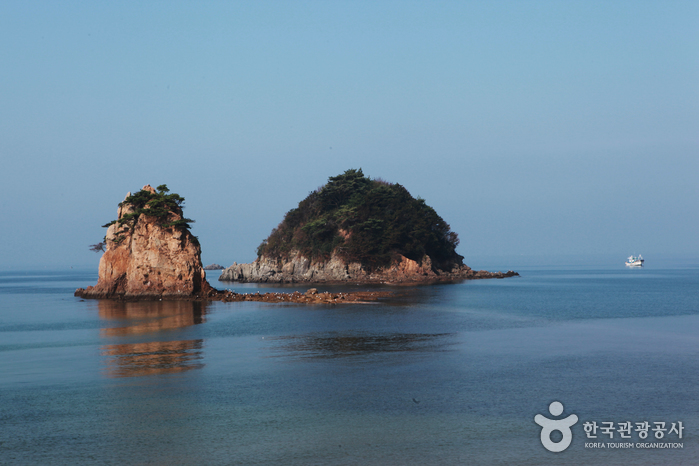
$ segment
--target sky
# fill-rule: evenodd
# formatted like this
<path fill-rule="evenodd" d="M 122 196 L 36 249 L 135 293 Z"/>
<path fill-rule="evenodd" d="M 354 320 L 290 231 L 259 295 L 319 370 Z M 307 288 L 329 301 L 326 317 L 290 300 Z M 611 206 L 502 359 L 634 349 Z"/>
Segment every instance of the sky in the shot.
<path fill-rule="evenodd" d="M 103 225 L 116 217 L 117 203 L 146 184 L 165 185 L 186 198 L 185 216 L 195 220 L 192 230 L 202 245 L 202 262 L 225 265 L 254 260 L 256 247 L 301 199 L 332 177 L 350 168 L 362 168 L 366 175 L 401 184 L 435 208 L 462 240 L 457 250 L 469 263 L 469 256 L 602 255 L 625 257 L 633 253 L 699 255 L 699 1 L 582 1 L 412 1 L 64 2 L 5 1 L 0 3 L 0 213 L 2 220 L 0 270 L 36 267 L 96 267 L 100 257 L 87 248 L 105 235 Z"/>

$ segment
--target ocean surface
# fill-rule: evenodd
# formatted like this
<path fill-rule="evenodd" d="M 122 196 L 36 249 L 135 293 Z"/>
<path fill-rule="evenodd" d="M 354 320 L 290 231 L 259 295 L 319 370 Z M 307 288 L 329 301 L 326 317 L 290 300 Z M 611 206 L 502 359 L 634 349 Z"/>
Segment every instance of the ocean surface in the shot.
<path fill-rule="evenodd" d="M 599 264 L 503 265 L 521 272 L 521 277 L 416 287 L 395 287 L 395 296 L 373 304 L 324 305 L 178 302 L 126 303 L 74 298 L 74 290 L 97 282 L 96 270 L 36 270 L 0 272 L 0 464 L 16 465 L 279 465 L 456 465 L 699 464 L 699 263 L 647 262 L 644 269 L 626 269 L 622 258 Z M 570 447 L 559 453 L 547 451 L 539 440 L 542 428 L 533 421 L 538 413 L 554 420 L 576 414 Z M 270 291 L 270 287 L 218 282 L 216 272 L 207 274 L 212 285 L 241 292 Z M 553 400 L 563 403 L 564 413 L 557 417 L 548 412 Z M 596 438 L 587 438 L 585 423 L 597 425 Z M 361 286 L 317 287 L 321 290 L 367 289 Z M 648 421 L 650 428 L 646 439 L 636 425 Z M 276 287 L 274 291 L 304 290 L 308 287 Z M 558 442 L 563 436 L 555 431 L 550 438 Z M 481 268 L 499 270 L 485 263 Z"/>

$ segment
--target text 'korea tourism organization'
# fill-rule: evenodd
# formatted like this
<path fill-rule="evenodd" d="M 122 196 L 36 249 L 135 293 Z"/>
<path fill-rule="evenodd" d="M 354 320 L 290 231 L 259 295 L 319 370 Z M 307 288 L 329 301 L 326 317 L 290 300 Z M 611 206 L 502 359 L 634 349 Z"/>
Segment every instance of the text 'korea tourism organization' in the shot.
<path fill-rule="evenodd" d="M 584 437 L 584 448 L 589 449 L 683 449 L 684 443 L 678 441 L 683 439 L 684 426 L 682 421 L 669 422 L 665 421 L 645 420 L 606 421 L 588 420 L 582 422 Z M 562 452 L 569 448 L 573 442 L 573 426 L 578 423 L 579 418 L 575 413 L 563 417 L 564 407 L 562 403 L 555 401 L 549 405 L 549 413 L 552 418 L 537 413 L 533 421 L 541 427 L 540 436 L 541 443 L 548 451 L 556 453 Z M 553 433 L 558 433 L 554 436 L 559 440 L 552 440 Z"/>

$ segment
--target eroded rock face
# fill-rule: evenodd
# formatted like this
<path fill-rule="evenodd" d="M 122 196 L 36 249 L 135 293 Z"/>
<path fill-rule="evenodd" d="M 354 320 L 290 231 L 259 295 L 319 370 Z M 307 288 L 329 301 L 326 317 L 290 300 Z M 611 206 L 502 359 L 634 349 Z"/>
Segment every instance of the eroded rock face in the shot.
<path fill-rule="evenodd" d="M 196 239 L 188 230 L 162 225 L 162 219 L 144 214 L 140 214 L 131 227 L 120 226 L 117 222 L 108 228 L 106 236 L 107 248 L 100 261 L 99 268 L 99 276 L 97 285 L 75 291 L 76 296 L 91 298 L 132 298 L 195 297 L 209 293 L 212 288 L 206 280 L 206 275 L 201 262 L 201 249 Z M 133 207 L 123 202 L 118 211 L 118 219 L 134 211 Z M 177 209 L 168 215 L 168 222 L 183 219 L 181 209 Z M 156 191 L 148 185 L 142 189 L 152 192 Z"/>
<path fill-rule="evenodd" d="M 357 262 L 346 263 L 334 253 L 328 261 L 312 261 L 297 252 L 292 252 L 286 261 L 262 256 L 248 264 L 234 264 L 223 271 L 219 280 L 224 281 L 282 283 L 326 283 L 347 282 L 370 283 L 389 283 L 393 284 L 449 281 L 463 279 L 500 278 L 519 275 L 515 272 L 510 271 L 506 273 L 481 271 L 476 272 L 466 265 L 455 264 L 448 270 L 442 270 L 434 266 L 430 257 L 426 255 L 418 262 L 401 255 L 389 267 L 370 272 Z"/>

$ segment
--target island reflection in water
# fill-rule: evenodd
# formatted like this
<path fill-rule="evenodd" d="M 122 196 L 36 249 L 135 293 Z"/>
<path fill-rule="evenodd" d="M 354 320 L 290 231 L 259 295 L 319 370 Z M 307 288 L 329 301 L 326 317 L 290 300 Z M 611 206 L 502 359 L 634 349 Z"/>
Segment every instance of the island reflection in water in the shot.
<path fill-rule="evenodd" d="M 320 335 L 285 336 L 270 339 L 279 345 L 272 349 L 274 356 L 288 356 L 304 358 L 334 358 L 358 356 L 370 356 L 378 353 L 399 352 L 424 352 L 445 351 L 451 343 L 450 338 L 455 334 L 447 333 L 438 333 L 434 334 L 422 333 L 393 333 L 389 334 Z"/>
<path fill-rule="evenodd" d="M 159 333 L 204 323 L 207 303 L 184 301 L 124 302 L 105 300 L 100 300 L 98 304 L 99 316 L 109 325 L 101 329 L 100 334 L 103 338 L 110 339 L 125 337 L 132 341 L 135 336 L 149 336 L 149 341 L 103 345 L 100 352 L 105 358 L 105 375 L 109 377 L 130 377 L 183 372 L 204 367 L 202 349 L 204 340 L 198 339 L 167 341 L 150 340 L 150 338 L 163 337 Z"/>

